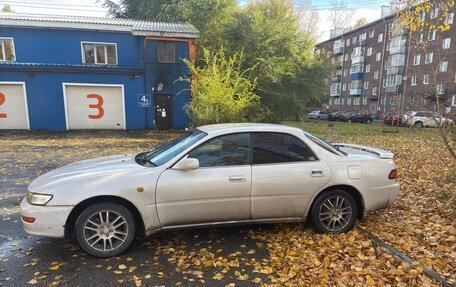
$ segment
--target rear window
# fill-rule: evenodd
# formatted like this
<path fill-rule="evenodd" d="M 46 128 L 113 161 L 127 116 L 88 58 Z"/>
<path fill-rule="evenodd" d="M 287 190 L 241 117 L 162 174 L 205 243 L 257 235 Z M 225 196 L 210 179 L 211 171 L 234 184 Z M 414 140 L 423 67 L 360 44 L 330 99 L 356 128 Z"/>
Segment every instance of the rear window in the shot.
<path fill-rule="evenodd" d="M 322 140 L 307 132 L 303 131 L 303 132 L 307 138 L 308 138 L 321 147 L 332 153 L 336 154 L 337 155 L 347 155 L 343 152 L 338 150 L 328 143 Z"/>

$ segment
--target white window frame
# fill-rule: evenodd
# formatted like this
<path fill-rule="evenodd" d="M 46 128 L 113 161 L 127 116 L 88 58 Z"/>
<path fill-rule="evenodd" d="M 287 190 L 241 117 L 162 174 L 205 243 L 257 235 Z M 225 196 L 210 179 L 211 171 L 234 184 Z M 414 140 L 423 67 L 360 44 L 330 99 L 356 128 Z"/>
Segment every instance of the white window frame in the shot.
<path fill-rule="evenodd" d="M 378 87 L 373 87 L 372 90 L 372 95 L 377 95 Z"/>
<path fill-rule="evenodd" d="M 16 54 L 15 50 L 14 39 L 11 37 L 0 37 L 1 46 L 0 49 L 2 49 L 2 53 L 4 57 L 4 59 L 0 59 L 0 62 L 15 62 L 16 60 Z M 13 56 L 13 60 L 11 61 L 7 61 L 6 58 L 6 51 L 5 47 L 3 43 L 4 40 L 11 40 L 12 44 Z"/>
<path fill-rule="evenodd" d="M 347 105 L 351 105 L 351 99 L 349 96 L 347 99 Z"/>
<path fill-rule="evenodd" d="M 354 97 L 353 100 L 353 105 L 360 105 L 360 97 Z"/>
<path fill-rule="evenodd" d="M 433 57 L 434 53 L 432 52 L 428 52 L 427 54 L 426 52 L 425 59 L 425 64 L 428 64 L 433 62 Z"/>
<path fill-rule="evenodd" d="M 441 72 L 447 72 L 448 66 L 448 61 L 442 61 L 441 63 L 440 61 L 439 70 Z"/>
<path fill-rule="evenodd" d="M 383 33 L 379 33 L 378 35 L 377 42 L 379 43 L 383 41 Z"/>
<path fill-rule="evenodd" d="M 381 59 L 381 52 L 378 52 L 376 55 L 376 61 L 380 61 Z"/>
<path fill-rule="evenodd" d="M 344 56 L 344 61 L 348 61 L 349 59 L 349 55 L 347 52 Z"/>
<path fill-rule="evenodd" d="M 421 59 L 421 54 L 418 54 L 414 55 L 413 61 L 413 65 L 415 66 L 420 65 Z"/>
<path fill-rule="evenodd" d="M 367 50 L 367 56 L 371 56 L 372 54 L 372 47 L 369 47 Z"/>
<path fill-rule="evenodd" d="M 367 89 L 365 90 L 369 89 L 369 81 L 365 81 L 364 84 L 364 89 Z"/>
<path fill-rule="evenodd" d="M 374 74 L 374 79 L 377 79 L 375 80 L 379 79 L 379 71 L 375 71 Z"/>
<path fill-rule="evenodd" d="M 423 84 L 427 85 L 428 83 L 429 85 L 429 74 L 425 74 L 423 77 Z"/>
<path fill-rule="evenodd" d="M 451 38 L 449 37 L 444 39 L 443 38 L 442 45 L 442 49 L 449 49 L 451 45 Z"/>
<path fill-rule="evenodd" d="M 428 34 L 428 41 L 433 41 L 437 38 L 436 37 L 437 30 L 433 29 L 435 30 L 430 30 Z"/>
<path fill-rule="evenodd" d="M 452 13 L 448 13 L 445 18 L 445 24 L 449 25 L 453 24 L 454 20 L 454 12 L 450 12 Z"/>
<path fill-rule="evenodd" d="M 366 73 L 369 73 L 370 71 L 370 64 L 367 64 L 365 70 Z"/>
<path fill-rule="evenodd" d="M 453 95 L 452 97 L 452 101 L 451 106 L 456 106 L 456 95 Z"/>
<path fill-rule="evenodd" d="M 439 95 L 444 93 L 444 89 L 443 84 L 438 84 L 436 88 L 437 90 L 437 94 L 439 94 Z"/>
<path fill-rule="evenodd" d="M 375 30 L 371 30 L 369 33 L 369 38 L 373 38 L 375 35 Z"/>
<path fill-rule="evenodd" d="M 350 46 L 350 38 L 348 38 L 345 43 L 346 47 Z"/>
<path fill-rule="evenodd" d="M 81 47 L 82 63 L 84 64 L 105 65 L 118 65 L 118 56 L 117 43 L 105 42 L 99 42 L 85 41 L 81 41 Z M 86 63 L 84 48 L 84 44 L 90 44 L 94 45 L 94 63 Z M 107 45 L 114 45 L 115 47 L 116 63 L 114 64 L 109 64 L 108 61 L 107 49 Z M 97 51 L 96 46 L 104 46 L 105 54 L 105 62 L 103 63 L 98 63 L 97 60 Z"/>
<path fill-rule="evenodd" d="M 440 7 L 437 6 L 433 7 L 433 8 L 430 13 L 430 18 L 431 20 L 437 18 L 439 14 L 439 8 Z"/>
<path fill-rule="evenodd" d="M 346 91 L 346 84 L 343 84 L 342 87 L 342 91 Z"/>
<path fill-rule="evenodd" d="M 417 75 L 413 75 L 411 79 L 411 84 L 412 86 L 416 86 L 417 84 Z"/>
<path fill-rule="evenodd" d="M 426 19 L 426 12 L 424 11 L 423 10 L 420 14 L 420 19 L 423 23 Z"/>

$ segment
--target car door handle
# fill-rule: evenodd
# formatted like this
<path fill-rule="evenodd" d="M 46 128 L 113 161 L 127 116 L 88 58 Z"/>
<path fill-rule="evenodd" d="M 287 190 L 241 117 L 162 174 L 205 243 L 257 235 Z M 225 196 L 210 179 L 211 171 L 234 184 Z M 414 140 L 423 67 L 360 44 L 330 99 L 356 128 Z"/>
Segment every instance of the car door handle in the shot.
<path fill-rule="evenodd" d="M 313 177 L 324 177 L 325 175 L 323 171 L 321 170 L 314 170 L 310 171 L 310 176 Z"/>
<path fill-rule="evenodd" d="M 229 179 L 230 182 L 244 182 L 246 181 L 246 177 L 244 176 L 230 176 Z"/>

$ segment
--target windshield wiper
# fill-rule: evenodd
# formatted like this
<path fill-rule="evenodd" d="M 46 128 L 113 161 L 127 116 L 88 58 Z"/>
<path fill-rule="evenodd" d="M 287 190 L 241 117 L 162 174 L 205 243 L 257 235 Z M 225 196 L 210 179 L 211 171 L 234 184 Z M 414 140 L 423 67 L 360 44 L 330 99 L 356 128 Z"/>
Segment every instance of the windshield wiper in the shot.
<path fill-rule="evenodd" d="M 146 158 L 148 152 L 144 152 L 137 154 L 135 157 L 135 161 L 139 164 L 145 166 L 151 166 L 149 165 L 156 166 L 151 161 Z"/>

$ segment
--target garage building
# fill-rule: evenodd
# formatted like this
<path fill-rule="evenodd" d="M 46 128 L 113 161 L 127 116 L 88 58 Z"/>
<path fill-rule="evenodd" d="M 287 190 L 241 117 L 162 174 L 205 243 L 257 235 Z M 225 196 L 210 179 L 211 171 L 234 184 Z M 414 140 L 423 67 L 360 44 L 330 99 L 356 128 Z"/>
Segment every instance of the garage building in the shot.
<path fill-rule="evenodd" d="M 189 124 L 189 119 L 183 108 L 190 100 L 189 83 L 175 80 L 190 75 L 182 59 L 194 59 L 196 55 L 195 40 L 200 34 L 193 26 L 186 24 L 153 22 L 125 19 L 0 13 L 0 129 L 66 130 L 75 129 L 185 129 Z"/>

